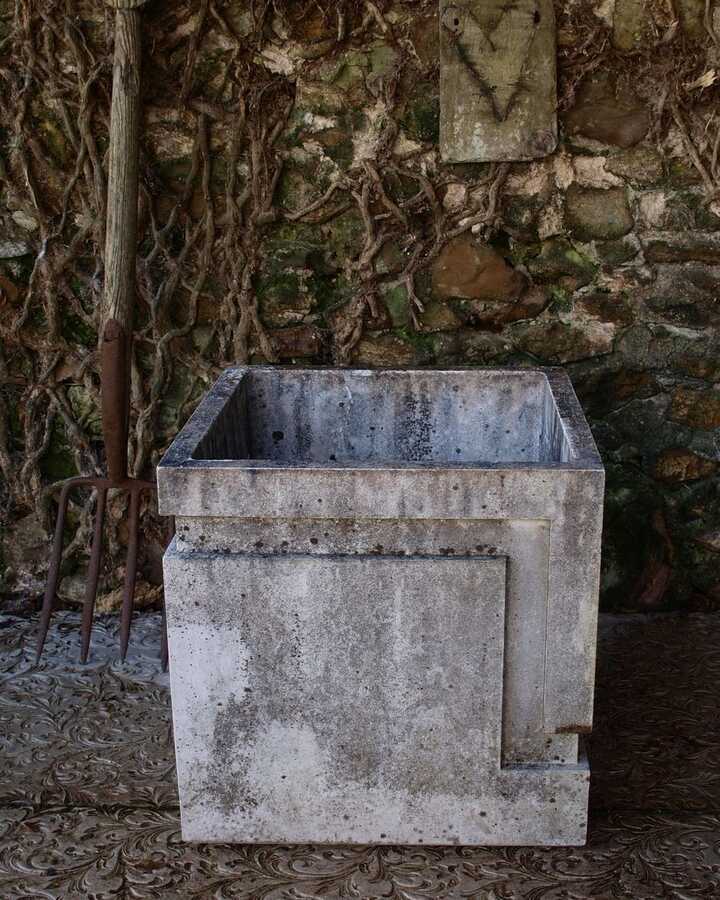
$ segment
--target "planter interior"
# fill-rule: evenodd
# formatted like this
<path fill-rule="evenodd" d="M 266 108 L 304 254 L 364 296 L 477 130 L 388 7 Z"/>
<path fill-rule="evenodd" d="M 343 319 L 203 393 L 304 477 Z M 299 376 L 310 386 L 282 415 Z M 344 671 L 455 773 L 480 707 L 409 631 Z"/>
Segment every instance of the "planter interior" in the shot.
<path fill-rule="evenodd" d="M 488 463 L 549 463 L 566 461 L 572 453 L 548 376 L 537 370 L 516 370 L 510 379 L 505 370 L 358 370 L 250 368 L 222 415 L 192 453 L 194 459 L 245 459 L 292 465 L 346 463 L 377 464 L 392 463 L 479 464 Z"/>

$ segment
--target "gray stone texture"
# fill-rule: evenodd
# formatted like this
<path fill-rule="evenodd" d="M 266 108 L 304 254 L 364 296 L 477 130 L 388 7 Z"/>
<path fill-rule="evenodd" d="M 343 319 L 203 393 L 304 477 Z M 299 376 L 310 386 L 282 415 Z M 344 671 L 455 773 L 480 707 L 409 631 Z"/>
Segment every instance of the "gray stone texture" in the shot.
<path fill-rule="evenodd" d="M 567 191 L 565 199 L 565 222 L 574 238 L 583 242 L 595 240 L 612 240 L 622 237 L 632 230 L 633 220 L 624 188 L 584 188 L 573 184 Z"/>
<path fill-rule="evenodd" d="M 164 559 L 176 745 L 185 838 L 194 840 L 508 844 L 583 843 L 588 771 L 577 736 L 591 730 L 603 469 L 568 380 L 560 370 L 326 370 L 261 368 L 227 370 L 180 434 L 158 469 L 161 511 L 176 516 L 176 536 Z"/>

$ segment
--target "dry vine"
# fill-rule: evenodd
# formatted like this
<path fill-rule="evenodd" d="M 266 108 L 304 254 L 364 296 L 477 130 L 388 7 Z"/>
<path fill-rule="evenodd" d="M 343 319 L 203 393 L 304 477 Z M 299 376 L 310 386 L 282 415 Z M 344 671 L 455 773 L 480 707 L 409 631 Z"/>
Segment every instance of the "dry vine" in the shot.
<path fill-rule="evenodd" d="M 164 174 L 148 139 L 143 146 L 135 349 L 133 365 L 131 463 L 135 475 L 147 474 L 215 373 L 226 364 L 279 359 L 274 339 L 263 320 L 256 290 L 270 237 L 287 224 L 305 223 L 319 229 L 350 213 L 362 224 L 362 235 L 344 269 L 351 296 L 324 320 L 325 361 L 348 363 L 368 323 L 382 320 L 382 290 L 404 287 L 412 326 L 418 327 L 424 304 L 418 280 L 449 240 L 468 231 L 490 239 L 502 226 L 503 188 L 511 168 L 508 164 L 478 167 L 460 174 L 437 164 L 435 141 L 400 141 L 406 94 L 416 85 L 437 80 L 437 62 L 418 45 L 418 31 L 390 15 L 394 8 L 411 9 L 416 23 L 435 22 L 437 1 L 341 0 L 248 0 L 244 5 L 221 0 L 179 0 L 147 7 L 146 117 L 169 124 L 192 148 L 179 176 Z M 106 165 L 112 22 L 99 3 L 70 0 L 15 0 L 0 6 L 0 122 L 4 161 L 0 173 L 18 244 L 29 246 L 0 276 L 0 465 L 4 480 L 2 503 L 14 519 L 34 510 L 47 523 L 53 485 L 44 462 L 59 433 L 78 473 L 102 471 L 102 447 L 93 410 L 98 408 L 97 338 L 106 197 Z M 709 202 L 720 187 L 720 122 L 705 101 L 717 97 L 717 86 L 690 88 L 709 66 L 708 46 L 719 53 L 709 4 L 705 18 L 707 41 L 690 45 L 672 27 L 673 5 L 659 4 L 657 41 L 665 44 L 660 60 L 652 45 L 633 55 L 612 51 L 608 28 L 586 4 L 558 7 L 558 24 L 576 37 L 560 49 L 561 109 L 572 104 L 578 83 L 604 61 L 633 77 L 653 105 L 658 136 L 671 119 L 686 145 L 688 158 L 701 174 Z M 279 187 L 291 159 L 298 83 L 353 49 L 381 43 L 392 51 L 394 61 L 377 77 L 366 77 L 366 106 L 375 105 L 377 127 L 370 142 L 298 209 L 281 201 Z M 85 552 L 89 536 L 90 499 L 75 506 L 67 559 Z M 405 261 L 398 271 L 381 273 L 377 260 L 389 241 L 400 247 Z M 447 209 L 443 202 L 447 186 L 462 182 L 469 201 L 460 209 Z M 115 509 L 109 544 L 116 555 L 123 541 L 122 509 Z M 192 341 L 202 309 L 213 310 L 202 346 Z M 290 75 L 267 52 L 279 47 L 294 67 Z M 151 516 L 144 517 L 148 536 L 159 531 Z M 165 399 L 178 389 L 170 416 Z"/>

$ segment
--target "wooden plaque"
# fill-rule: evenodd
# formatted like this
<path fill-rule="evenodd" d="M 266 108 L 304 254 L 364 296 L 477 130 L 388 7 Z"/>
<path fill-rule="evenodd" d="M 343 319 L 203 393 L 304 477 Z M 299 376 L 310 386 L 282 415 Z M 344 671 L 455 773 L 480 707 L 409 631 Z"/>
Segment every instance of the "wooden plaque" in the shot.
<path fill-rule="evenodd" d="M 526 160 L 546 156 L 554 150 L 557 142 L 555 21 L 552 0 L 440 0 L 440 142 L 442 159 L 448 162 Z"/>

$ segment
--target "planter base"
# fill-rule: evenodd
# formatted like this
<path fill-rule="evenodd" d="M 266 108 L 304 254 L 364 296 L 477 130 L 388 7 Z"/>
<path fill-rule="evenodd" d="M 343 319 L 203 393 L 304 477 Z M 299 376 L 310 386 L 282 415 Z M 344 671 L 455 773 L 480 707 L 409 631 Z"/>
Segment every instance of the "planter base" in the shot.
<path fill-rule="evenodd" d="M 584 844 L 589 772 L 586 761 L 503 766 L 501 757 L 506 578 L 506 557 L 285 555 L 281 557 L 217 552 L 180 552 L 177 541 L 165 557 L 166 588 L 178 599 L 169 618 L 172 686 L 184 839 L 250 843 L 565 844 Z"/>

